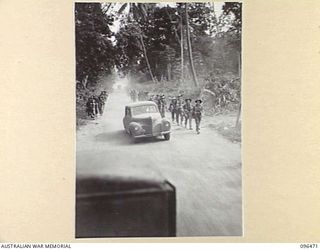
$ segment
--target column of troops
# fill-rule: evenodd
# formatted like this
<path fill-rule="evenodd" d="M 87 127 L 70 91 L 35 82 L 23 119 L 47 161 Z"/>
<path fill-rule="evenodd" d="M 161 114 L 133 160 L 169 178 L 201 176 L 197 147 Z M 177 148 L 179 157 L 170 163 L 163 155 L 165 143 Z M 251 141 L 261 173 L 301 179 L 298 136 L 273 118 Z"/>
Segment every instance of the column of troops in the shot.
<path fill-rule="evenodd" d="M 157 105 L 160 113 L 162 117 L 166 117 L 164 116 L 167 109 L 171 114 L 172 122 L 178 125 L 188 127 L 192 131 L 192 120 L 195 119 L 196 130 L 199 135 L 200 131 L 200 125 L 202 117 L 203 110 L 202 103 L 202 99 L 196 99 L 192 105 L 192 98 L 186 98 L 183 102 L 183 95 L 179 95 L 174 97 L 169 97 L 169 104 L 167 107 L 166 99 L 165 95 L 161 95 L 157 94 L 155 95 L 151 95 L 146 91 L 140 91 L 138 92 L 134 89 L 130 91 L 130 97 L 133 102 L 137 101 L 142 101 L 147 100 L 155 102 Z"/>
<path fill-rule="evenodd" d="M 171 118 L 173 123 L 176 122 L 177 125 L 183 126 L 183 122 L 187 129 L 187 125 L 191 131 L 192 129 L 192 119 L 194 119 L 195 120 L 196 130 L 199 135 L 200 131 L 200 125 L 202 117 L 203 109 L 202 104 L 202 100 L 200 99 L 196 99 L 192 105 L 192 99 L 190 98 L 186 98 L 183 102 L 182 95 L 179 95 L 176 97 L 171 98 L 169 106 L 169 110 L 171 114 Z"/>
<path fill-rule="evenodd" d="M 106 102 L 108 97 L 108 93 L 105 91 L 101 91 L 100 95 L 99 96 L 95 95 L 92 95 L 92 96 L 88 98 L 88 100 L 86 104 L 86 109 L 88 116 L 94 119 L 98 117 L 98 115 L 102 115 L 104 111 L 105 105 Z"/>

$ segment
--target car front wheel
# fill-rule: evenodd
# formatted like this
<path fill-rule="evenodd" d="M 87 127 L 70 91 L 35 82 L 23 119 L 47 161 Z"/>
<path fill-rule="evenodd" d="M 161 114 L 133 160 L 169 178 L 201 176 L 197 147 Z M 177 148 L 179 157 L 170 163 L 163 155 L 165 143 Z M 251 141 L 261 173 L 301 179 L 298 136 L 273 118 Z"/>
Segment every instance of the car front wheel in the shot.
<path fill-rule="evenodd" d="M 166 133 L 168 134 L 164 134 L 165 141 L 166 140 L 170 140 L 170 133 Z"/>

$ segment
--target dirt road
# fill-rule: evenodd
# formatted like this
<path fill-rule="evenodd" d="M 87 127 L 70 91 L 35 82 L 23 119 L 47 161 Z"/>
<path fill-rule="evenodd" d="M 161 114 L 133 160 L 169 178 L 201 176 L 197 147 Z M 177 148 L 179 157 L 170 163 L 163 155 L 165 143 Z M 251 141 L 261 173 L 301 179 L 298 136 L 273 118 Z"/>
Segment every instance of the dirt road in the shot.
<path fill-rule="evenodd" d="M 88 174 L 92 171 L 122 176 L 141 175 L 161 176 L 167 179 L 176 187 L 177 197 L 177 236 L 213 236 L 242 235 L 241 149 L 239 144 L 234 144 L 223 138 L 210 128 L 202 128 L 200 136 L 196 134 L 194 130 L 189 130 L 173 125 L 171 141 L 155 140 L 144 140 L 134 144 L 123 130 L 122 120 L 124 113 L 124 105 L 130 100 L 124 92 L 118 91 L 110 95 L 106 105 L 106 109 L 104 115 L 96 120 L 91 121 L 77 132 L 77 174 Z"/>

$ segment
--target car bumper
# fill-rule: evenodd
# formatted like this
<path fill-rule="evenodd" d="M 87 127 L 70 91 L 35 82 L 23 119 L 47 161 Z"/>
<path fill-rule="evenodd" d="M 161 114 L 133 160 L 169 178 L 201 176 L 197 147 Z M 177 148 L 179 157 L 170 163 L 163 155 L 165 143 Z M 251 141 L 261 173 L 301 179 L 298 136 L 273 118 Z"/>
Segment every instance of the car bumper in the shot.
<path fill-rule="evenodd" d="M 150 134 L 146 134 L 136 135 L 132 136 L 135 138 L 139 138 L 152 137 L 160 136 L 163 135 L 168 134 L 172 131 L 162 131 L 162 132 Z"/>

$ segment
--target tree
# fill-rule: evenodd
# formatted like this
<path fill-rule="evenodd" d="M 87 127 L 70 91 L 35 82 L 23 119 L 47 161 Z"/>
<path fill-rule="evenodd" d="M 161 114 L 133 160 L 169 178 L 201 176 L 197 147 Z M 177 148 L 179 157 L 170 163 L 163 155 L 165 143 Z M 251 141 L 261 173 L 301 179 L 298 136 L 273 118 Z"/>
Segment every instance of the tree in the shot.
<path fill-rule="evenodd" d="M 241 78 L 241 42 L 242 22 L 242 5 L 241 3 L 231 2 L 226 2 L 223 7 L 224 14 L 228 15 L 233 13 L 234 17 L 232 22 L 232 26 L 229 28 L 229 32 L 233 33 L 235 37 L 234 41 L 230 43 L 230 44 L 238 49 L 239 61 L 239 75 Z M 237 117 L 235 126 L 238 128 L 241 111 L 241 97 L 240 100 Z"/>
<path fill-rule="evenodd" d="M 180 34 L 181 40 L 180 44 L 181 58 L 181 82 L 185 81 L 184 80 L 184 52 L 183 35 L 184 32 L 183 31 L 184 26 L 183 25 L 183 21 L 181 16 L 180 21 Z"/>
<path fill-rule="evenodd" d="M 119 10 L 119 14 L 121 14 L 127 7 L 129 4 L 129 12 L 128 14 L 129 22 L 132 16 L 133 20 L 134 22 L 135 20 L 137 34 L 136 32 L 136 35 L 140 37 L 139 38 L 144 55 L 151 79 L 155 84 L 157 82 L 156 81 L 152 72 L 152 71 L 147 53 L 146 47 L 144 41 L 144 35 L 139 25 L 139 20 L 145 20 L 147 16 L 147 10 L 149 6 L 147 5 L 149 4 L 137 3 L 124 3 Z"/>
<path fill-rule="evenodd" d="M 148 79 L 151 71 L 155 79 L 179 80 L 184 76 L 186 79 L 191 78 L 195 83 L 193 75 L 195 75 L 198 82 L 201 78 L 202 83 L 210 71 L 219 74 L 232 73 L 236 74 L 238 71 L 238 60 L 240 48 L 239 44 L 240 36 L 236 33 L 238 29 L 229 29 L 233 27 L 234 13 L 223 13 L 220 18 L 215 16 L 213 5 L 208 3 L 187 3 L 187 19 L 186 16 L 186 6 L 183 2 L 175 5 L 159 6 L 153 6 L 144 18 L 140 17 L 126 16 L 116 40 L 122 52 L 123 63 L 121 69 L 142 75 L 145 74 Z M 146 53 L 144 51 L 140 37 L 141 33 L 143 36 L 143 43 Z M 188 37 L 186 30 L 187 23 L 189 28 Z M 129 11 L 129 4 L 127 4 L 126 11 Z M 184 70 L 186 66 L 191 70 Z M 147 53 L 147 61 L 145 54 Z"/>
<path fill-rule="evenodd" d="M 88 87 L 89 84 L 95 82 L 98 76 L 102 73 L 111 73 L 112 70 L 115 64 L 115 58 L 114 47 L 110 39 L 112 34 L 112 33 L 109 27 L 113 22 L 113 18 L 104 14 L 100 3 L 75 3 L 76 45 L 76 74 L 77 82 L 81 83 L 84 88 Z"/>
<path fill-rule="evenodd" d="M 233 14 L 234 16 L 233 20 L 232 21 L 232 27 L 230 27 L 231 30 L 235 30 L 236 32 L 241 33 L 242 29 L 242 3 L 236 2 L 225 2 L 223 6 L 223 11 L 225 15 Z"/>
<path fill-rule="evenodd" d="M 191 70 L 194 83 L 196 87 L 199 85 L 197 79 L 196 73 L 194 67 L 192 55 L 192 49 L 190 35 L 189 21 L 188 14 L 188 5 L 189 4 L 185 3 L 185 14 L 186 30 L 186 34 L 188 49 L 189 61 Z"/>
<path fill-rule="evenodd" d="M 174 65 L 176 61 L 176 56 L 179 56 L 179 50 L 177 53 L 178 44 L 174 29 L 176 29 L 178 24 L 176 21 L 175 9 L 168 7 L 161 8 L 156 7 L 149 11 L 145 18 L 139 18 L 138 21 L 132 19 L 123 23 L 117 36 L 117 45 L 122 52 L 122 57 L 126 59 L 121 67 L 121 69 L 128 73 L 128 71 L 136 73 L 141 72 L 150 72 L 150 68 L 155 79 L 172 79 L 178 76 L 173 71 Z M 143 44 L 141 41 L 140 34 L 143 34 Z M 145 52 L 147 52 L 147 60 L 145 60 Z"/>

